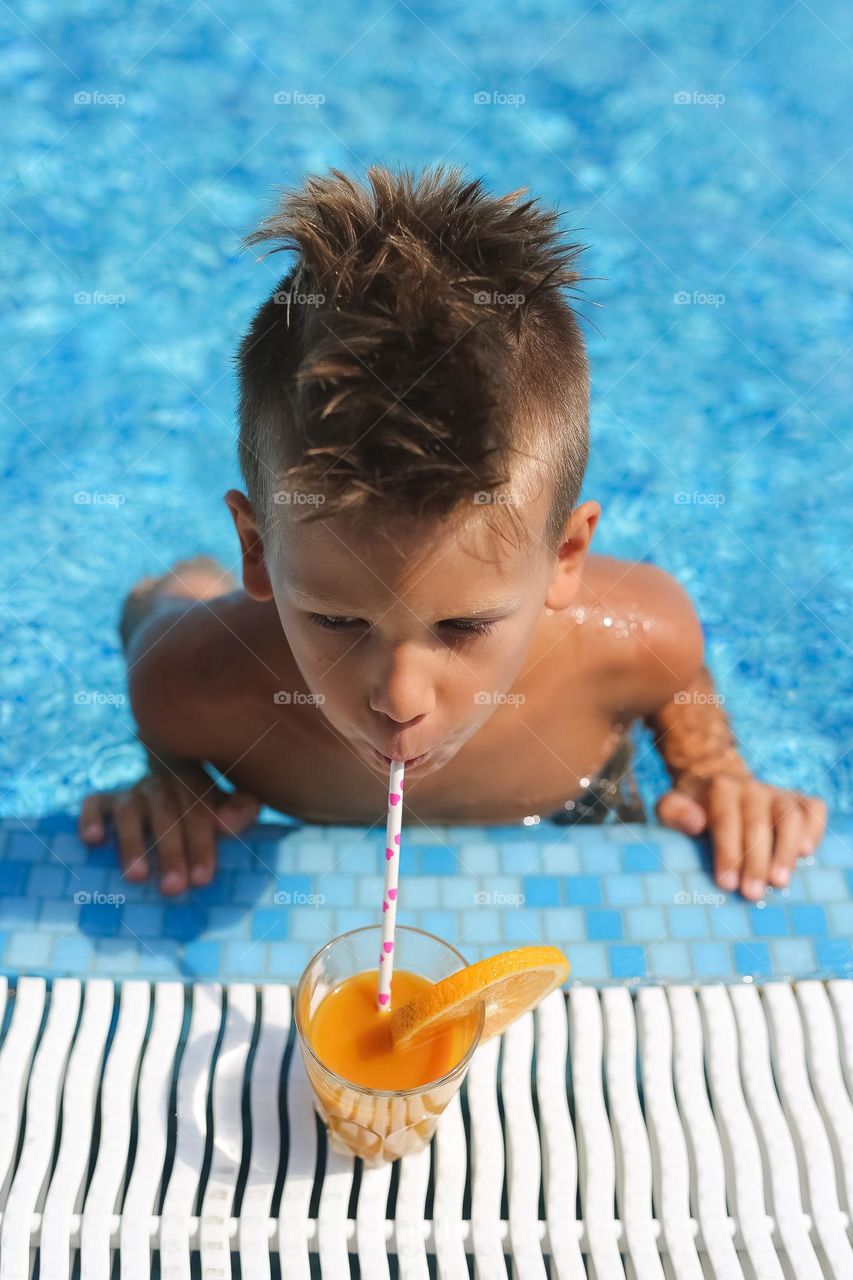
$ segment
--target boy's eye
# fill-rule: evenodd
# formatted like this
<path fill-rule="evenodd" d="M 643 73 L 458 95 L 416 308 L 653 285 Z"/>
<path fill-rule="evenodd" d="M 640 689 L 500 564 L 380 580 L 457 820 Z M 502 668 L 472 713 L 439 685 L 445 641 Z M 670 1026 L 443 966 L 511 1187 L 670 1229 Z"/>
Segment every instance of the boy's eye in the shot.
<path fill-rule="evenodd" d="M 494 625 L 493 621 L 474 619 L 451 619 L 440 622 L 439 626 L 452 631 L 460 635 L 486 635 L 491 631 Z M 318 627 L 330 631 L 343 631 L 363 621 L 357 618 L 332 616 L 313 613 L 309 613 L 309 620 Z"/>

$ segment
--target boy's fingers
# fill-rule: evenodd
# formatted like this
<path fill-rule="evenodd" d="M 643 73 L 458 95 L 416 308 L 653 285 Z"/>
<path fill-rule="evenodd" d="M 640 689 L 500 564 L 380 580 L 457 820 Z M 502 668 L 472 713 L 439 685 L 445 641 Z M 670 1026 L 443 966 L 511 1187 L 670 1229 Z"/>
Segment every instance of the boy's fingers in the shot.
<path fill-rule="evenodd" d="M 224 797 L 217 810 L 217 824 L 221 831 L 231 834 L 237 834 L 243 830 L 255 820 L 260 810 L 260 803 L 256 798 L 246 793 L 241 792 L 230 794 Z"/>
<path fill-rule="evenodd" d="M 747 898 L 758 899 L 764 893 L 768 880 L 772 858 L 773 842 L 772 809 L 770 795 L 762 789 L 754 788 L 746 792 L 743 805 L 743 866 L 740 892 Z"/>
<path fill-rule="evenodd" d="M 215 845 L 214 814 L 201 802 L 193 803 L 189 800 L 183 821 L 186 842 L 187 858 L 190 883 L 199 886 L 209 883 L 212 878 L 215 867 Z"/>
<path fill-rule="evenodd" d="M 143 813 L 140 803 L 128 795 L 117 802 L 113 811 L 120 860 L 124 876 L 128 881 L 137 882 L 147 879 L 149 872 L 149 866 L 146 849 Z"/>
<path fill-rule="evenodd" d="M 97 843 L 104 839 L 105 831 L 105 817 L 112 800 L 110 793 L 94 793 L 85 797 L 82 803 L 78 824 L 78 831 L 81 838 L 85 843 Z"/>
<path fill-rule="evenodd" d="M 173 806 L 159 800 L 151 804 L 151 824 L 158 854 L 161 892 L 167 895 L 182 893 L 187 884 L 187 873 L 185 849 L 185 837 L 181 817 Z"/>
<path fill-rule="evenodd" d="M 800 801 L 805 817 L 803 832 L 804 838 L 804 844 L 801 853 L 810 854 L 815 851 L 823 836 L 826 824 L 827 808 L 825 802 L 817 797 L 809 796 L 801 796 Z"/>
<path fill-rule="evenodd" d="M 739 882 L 743 850 L 742 839 L 742 827 L 739 784 L 732 779 L 718 777 L 710 787 L 707 805 L 708 821 L 713 841 L 716 880 L 722 889 L 734 890 Z"/>
<path fill-rule="evenodd" d="M 770 871 L 770 882 L 777 887 L 782 887 L 788 883 L 802 849 L 804 818 L 799 805 L 791 799 L 777 801 L 775 824 L 775 836 L 772 865 Z"/>
<path fill-rule="evenodd" d="M 687 794 L 676 789 L 665 794 L 657 804 L 657 815 L 662 824 L 691 836 L 700 835 L 707 825 L 706 812 L 699 802 Z"/>

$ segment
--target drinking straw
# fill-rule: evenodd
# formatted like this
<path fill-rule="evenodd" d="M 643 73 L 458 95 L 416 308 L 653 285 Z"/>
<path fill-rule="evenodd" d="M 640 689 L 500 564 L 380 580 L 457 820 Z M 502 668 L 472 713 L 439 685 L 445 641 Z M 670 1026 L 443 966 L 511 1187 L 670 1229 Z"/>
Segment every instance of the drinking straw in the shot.
<path fill-rule="evenodd" d="M 392 761 L 389 772 L 388 805 L 386 831 L 384 891 L 382 910 L 382 938 L 379 957 L 377 1002 L 380 1010 L 390 1011 L 391 989 L 395 941 L 395 930 L 398 889 L 403 790 L 404 786 L 404 761 Z"/>

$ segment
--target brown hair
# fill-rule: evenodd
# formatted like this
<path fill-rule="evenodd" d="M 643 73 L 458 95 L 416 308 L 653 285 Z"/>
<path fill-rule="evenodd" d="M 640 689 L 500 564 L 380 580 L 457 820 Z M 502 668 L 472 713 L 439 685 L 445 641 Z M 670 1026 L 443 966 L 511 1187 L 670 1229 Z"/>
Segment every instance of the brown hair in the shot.
<path fill-rule="evenodd" d="M 511 453 L 540 459 L 554 494 L 545 539 L 557 544 L 566 519 L 577 502 L 588 455 L 588 369 L 583 337 L 564 291 L 579 284 L 575 261 L 584 246 L 561 240 L 557 214 L 519 197 L 526 188 L 495 197 L 457 168 L 438 166 L 419 176 L 372 165 L 363 186 L 335 168 L 282 195 L 278 208 L 242 243 L 282 242 L 269 252 L 296 250 L 297 262 L 255 314 L 239 350 L 239 461 L 251 502 L 262 521 L 269 519 L 272 503 L 300 497 L 298 518 L 328 518 L 339 513 L 397 515 L 449 514 L 462 500 L 490 503 L 495 490 L 507 484 Z"/>

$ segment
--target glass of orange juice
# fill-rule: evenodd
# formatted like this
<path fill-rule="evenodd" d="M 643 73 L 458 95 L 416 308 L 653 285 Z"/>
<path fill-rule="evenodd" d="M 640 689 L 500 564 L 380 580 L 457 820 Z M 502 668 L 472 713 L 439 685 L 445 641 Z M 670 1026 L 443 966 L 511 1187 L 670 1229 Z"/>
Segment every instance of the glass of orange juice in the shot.
<path fill-rule="evenodd" d="M 392 1050 L 388 1010 L 379 1010 L 376 999 L 382 928 L 378 925 L 355 929 L 328 942 L 309 962 L 299 982 L 295 1000 L 295 1022 L 307 1075 L 313 1089 L 316 1109 L 327 1126 L 330 1145 L 336 1151 L 359 1156 L 369 1165 L 376 1165 L 422 1149 L 430 1141 L 441 1113 L 461 1086 L 483 1030 L 485 1007 L 481 1001 L 468 1015 L 449 1021 L 404 1049 Z M 453 946 L 422 930 L 398 925 L 395 934 L 395 960 L 392 978 L 392 1008 L 404 1003 L 432 984 L 467 966 L 464 957 Z"/>

